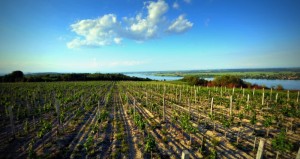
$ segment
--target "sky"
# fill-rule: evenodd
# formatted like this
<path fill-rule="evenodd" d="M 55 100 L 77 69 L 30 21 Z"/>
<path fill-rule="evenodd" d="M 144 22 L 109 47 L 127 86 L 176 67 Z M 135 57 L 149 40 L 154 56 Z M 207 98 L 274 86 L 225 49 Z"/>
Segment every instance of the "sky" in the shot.
<path fill-rule="evenodd" d="M 154 0 L 147 1 L 137 0 L 8 0 L 0 0 L 0 73 L 9 73 L 15 70 L 21 70 L 26 73 L 35 72 L 120 72 L 180 70 L 215 69 L 248 68 L 300 67 L 300 0 Z"/>

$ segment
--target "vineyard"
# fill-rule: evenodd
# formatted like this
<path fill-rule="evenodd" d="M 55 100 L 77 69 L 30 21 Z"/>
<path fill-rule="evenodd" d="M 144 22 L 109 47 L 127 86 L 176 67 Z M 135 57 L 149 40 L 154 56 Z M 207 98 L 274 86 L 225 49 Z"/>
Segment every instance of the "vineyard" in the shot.
<path fill-rule="evenodd" d="M 102 82 L 61 82 L 39 83 L 1 83 L 0 110 L 0 158 L 148 158 L 181 158 L 185 149 L 189 152 L 189 158 L 256 158 L 259 144 L 264 143 L 262 154 L 263 158 L 286 158 L 291 159 L 296 158 L 300 145 L 300 114 L 299 91 L 278 91 L 274 90 L 215 87 L 204 87 L 172 84 L 163 82 Z"/>

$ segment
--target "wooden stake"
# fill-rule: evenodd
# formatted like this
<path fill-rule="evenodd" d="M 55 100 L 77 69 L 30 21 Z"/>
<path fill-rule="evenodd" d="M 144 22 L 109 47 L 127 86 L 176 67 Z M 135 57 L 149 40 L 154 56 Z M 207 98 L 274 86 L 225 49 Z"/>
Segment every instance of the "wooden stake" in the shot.
<path fill-rule="evenodd" d="M 262 159 L 263 158 L 263 154 L 265 142 L 265 139 L 260 139 L 258 150 L 257 152 L 256 159 Z"/>
<path fill-rule="evenodd" d="M 186 150 L 185 149 L 182 153 L 181 159 L 189 159 L 189 152 Z"/>
<path fill-rule="evenodd" d="M 10 106 L 8 106 L 9 115 L 10 119 L 10 124 L 12 132 L 12 135 L 15 135 L 15 131 L 14 120 L 13 116 L 12 107 Z"/>
<path fill-rule="evenodd" d="M 256 142 L 257 138 L 255 137 L 253 145 L 253 152 L 255 150 L 256 146 Z"/>
<path fill-rule="evenodd" d="M 271 87 L 270 96 L 270 100 L 272 100 L 272 89 Z"/>
<path fill-rule="evenodd" d="M 146 106 L 148 106 L 148 93 L 146 91 Z"/>
<path fill-rule="evenodd" d="M 247 107 L 249 107 L 249 99 L 250 97 L 248 93 L 247 98 Z"/>
<path fill-rule="evenodd" d="M 211 103 L 211 110 L 210 113 L 212 117 L 213 114 L 213 98 L 212 96 Z"/>
<path fill-rule="evenodd" d="M 297 101 L 298 104 L 299 98 L 299 92 L 298 90 L 297 98 L 296 102 Z"/>
<path fill-rule="evenodd" d="M 230 116 L 232 116 L 232 96 L 230 96 Z"/>
<path fill-rule="evenodd" d="M 296 159 L 300 159 L 300 146 L 297 154 Z"/>
<path fill-rule="evenodd" d="M 264 105 L 264 91 L 262 94 L 262 105 Z"/>

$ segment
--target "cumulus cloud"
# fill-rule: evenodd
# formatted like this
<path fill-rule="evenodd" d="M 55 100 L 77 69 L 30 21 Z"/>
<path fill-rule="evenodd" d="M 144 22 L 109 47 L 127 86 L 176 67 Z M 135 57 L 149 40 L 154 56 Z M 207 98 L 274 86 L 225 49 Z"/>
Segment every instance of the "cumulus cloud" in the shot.
<path fill-rule="evenodd" d="M 78 21 L 77 23 L 71 25 L 72 31 L 74 32 L 82 38 L 78 37 L 77 37 L 67 44 L 68 48 L 73 48 L 83 46 L 101 46 L 108 45 L 113 43 L 117 44 L 121 42 L 120 38 L 118 36 L 118 31 L 120 27 L 119 21 L 118 23 L 116 15 L 112 14 L 108 14 L 96 19 L 90 19 Z"/>
<path fill-rule="evenodd" d="M 186 31 L 190 29 L 193 25 L 193 23 L 192 23 L 186 19 L 185 19 L 184 15 L 180 15 L 168 28 L 169 33 L 170 32 L 177 33 L 181 33 Z"/>
<path fill-rule="evenodd" d="M 130 39 L 135 40 L 140 42 L 160 37 L 165 35 L 165 32 L 174 33 L 179 33 L 184 32 L 191 28 L 194 25 L 189 21 L 182 15 L 181 15 L 173 22 L 167 19 L 166 14 L 169 8 L 168 4 L 163 0 L 159 0 L 155 2 L 151 1 L 145 3 L 145 9 L 147 9 L 147 15 L 143 16 L 143 13 L 138 13 L 133 17 L 124 17 L 118 20 L 116 14 L 107 14 L 95 19 L 89 19 L 81 20 L 75 23 L 70 26 L 72 31 L 78 36 L 66 44 L 68 48 L 75 48 L 83 46 L 103 46 L 113 44 L 119 44 L 125 39 Z"/>
<path fill-rule="evenodd" d="M 158 36 L 159 31 L 161 22 L 164 20 L 163 15 L 167 12 L 168 8 L 168 4 L 165 2 L 161 0 L 160 0 L 156 2 L 148 2 L 147 8 L 148 12 L 147 17 L 143 18 L 142 19 L 142 14 L 138 14 L 135 19 L 131 20 L 130 26 L 130 30 L 126 30 L 130 37 L 137 40 L 145 40 L 153 38 Z"/>

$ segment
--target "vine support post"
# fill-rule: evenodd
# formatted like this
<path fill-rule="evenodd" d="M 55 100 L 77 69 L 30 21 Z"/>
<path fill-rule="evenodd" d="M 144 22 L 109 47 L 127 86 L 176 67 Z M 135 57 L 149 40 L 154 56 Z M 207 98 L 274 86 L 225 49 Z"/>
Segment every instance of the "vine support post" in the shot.
<path fill-rule="evenodd" d="M 134 98 L 134 119 L 136 115 L 136 102 Z"/>
<path fill-rule="evenodd" d="M 289 89 L 287 92 L 287 101 L 289 101 Z"/>
<path fill-rule="evenodd" d="M 211 108 L 210 113 L 212 117 L 213 114 L 213 98 L 212 96 L 211 103 Z"/>
<path fill-rule="evenodd" d="M 189 111 L 189 115 L 191 118 L 191 106 L 190 99 L 188 97 L 188 101 Z"/>
<path fill-rule="evenodd" d="M 57 129 L 57 133 L 59 133 L 59 128 L 61 124 L 60 121 L 60 105 L 57 99 L 55 99 L 55 105 L 57 117 L 58 125 Z"/>
<path fill-rule="evenodd" d="M 176 94 L 175 99 L 176 97 L 176 102 L 178 102 L 178 96 L 177 87 L 176 89 Z"/>
<path fill-rule="evenodd" d="M 220 95 L 222 98 L 222 88 L 221 86 Z"/>
<path fill-rule="evenodd" d="M 296 159 L 300 159 L 300 146 L 297 154 Z"/>
<path fill-rule="evenodd" d="M 260 139 L 258 150 L 257 152 L 256 159 L 262 159 L 263 157 L 263 153 L 265 145 L 265 139 Z"/>
<path fill-rule="evenodd" d="M 189 159 L 189 152 L 186 150 L 185 149 L 182 153 L 181 159 Z"/>
<path fill-rule="evenodd" d="M 296 102 L 298 103 L 299 99 L 299 92 L 298 90 L 297 98 Z"/>
<path fill-rule="evenodd" d="M 15 130 L 14 121 L 13 117 L 12 106 L 8 106 L 9 115 L 10 119 L 10 123 L 12 132 L 12 135 L 15 136 Z"/>
<path fill-rule="evenodd" d="M 255 88 L 253 88 L 253 97 L 255 94 Z"/>
<path fill-rule="evenodd" d="M 230 116 L 232 116 L 232 96 L 230 96 Z"/>
<path fill-rule="evenodd" d="M 264 95 L 265 95 L 263 91 L 262 96 L 262 105 L 264 105 Z"/>
<path fill-rule="evenodd" d="M 196 98 L 197 93 L 195 89 L 194 93 L 195 91 L 194 100 L 195 100 L 194 102 L 196 105 L 197 99 L 196 101 L 197 96 Z"/>
<path fill-rule="evenodd" d="M 100 101 L 99 99 L 98 103 L 97 112 L 99 116 L 100 114 Z"/>
<path fill-rule="evenodd" d="M 181 103 L 182 93 L 181 89 L 180 88 L 179 97 L 179 103 Z"/>
<path fill-rule="evenodd" d="M 257 138 L 255 137 L 253 145 L 253 152 L 255 150 L 256 146 L 256 144 Z"/>
<path fill-rule="evenodd" d="M 271 87 L 270 96 L 270 100 L 272 100 L 272 89 Z"/>
<path fill-rule="evenodd" d="M 247 98 L 247 107 L 249 107 L 249 101 L 250 95 L 248 93 Z"/>
<path fill-rule="evenodd" d="M 202 138 L 201 149 L 202 152 L 204 150 L 205 142 L 205 136 L 203 134 L 201 138 Z"/>
<path fill-rule="evenodd" d="M 148 93 L 146 91 L 146 106 L 148 106 Z"/>
<path fill-rule="evenodd" d="M 277 104 L 278 94 L 278 93 L 276 93 L 275 101 Z"/>

